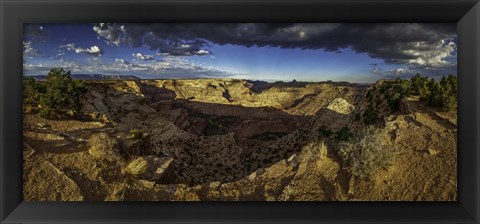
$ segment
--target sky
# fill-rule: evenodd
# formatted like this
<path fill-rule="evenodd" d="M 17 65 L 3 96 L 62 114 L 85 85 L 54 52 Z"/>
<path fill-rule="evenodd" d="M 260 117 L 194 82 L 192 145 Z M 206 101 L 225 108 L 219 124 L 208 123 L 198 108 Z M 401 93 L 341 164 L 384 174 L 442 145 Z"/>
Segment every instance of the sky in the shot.
<path fill-rule="evenodd" d="M 93 24 L 25 24 L 23 46 L 23 76 L 46 75 L 52 67 L 62 67 L 76 74 L 132 75 L 146 79 L 231 78 L 271 81 L 324 81 L 328 80 L 367 83 L 382 79 L 408 78 L 418 73 L 436 78 L 457 73 L 457 36 L 455 23 L 437 23 L 433 24 L 419 23 L 370 24 L 324 23 L 142 23 L 138 24 L 126 23 L 97 23 Z"/>

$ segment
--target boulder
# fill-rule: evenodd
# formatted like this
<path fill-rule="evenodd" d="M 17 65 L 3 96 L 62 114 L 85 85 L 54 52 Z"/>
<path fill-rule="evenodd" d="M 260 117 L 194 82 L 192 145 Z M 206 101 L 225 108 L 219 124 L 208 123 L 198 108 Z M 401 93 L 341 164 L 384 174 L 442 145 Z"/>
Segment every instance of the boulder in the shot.
<path fill-rule="evenodd" d="M 410 105 L 408 104 L 408 100 L 406 99 L 402 99 L 401 101 L 400 99 L 399 107 L 399 111 L 403 114 L 409 114 L 413 112 Z"/>
<path fill-rule="evenodd" d="M 440 151 L 430 147 L 429 146 L 428 151 L 430 155 L 435 155 L 439 153 Z"/>
<path fill-rule="evenodd" d="M 36 126 L 41 129 L 46 129 L 50 127 L 51 126 L 45 123 L 36 123 Z"/>
<path fill-rule="evenodd" d="M 299 158 L 297 154 L 295 153 L 293 154 L 287 159 L 288 165 L 292 166 L 293 167 L 298 167 L 299 163 Z"/>
<path fill-rule="evenodd" d="M 123 141 L 123 147 L 128 155 L 147 155 L 152 153 L 151 150 L 152 148 L 150 144 L 150 136 L 148 133 L 144 133 L 142 137 L 139 139 L 128 138 Z"/>
<path fill-rule="evenodd" d="M 347 115 L 353 112 L 355 108 L 354 106 L 347 101 L 341 98 L 335 98 L 327 107 L 327 109 L 329 109 L 338 113 Z"/>
<path fill-rule="evenodd" d="M 176 182 L 177 176 L 172 165 L 173 159 L 172 157 L 167 157 L 147 156 L 142 156 L 148 163 L 148 167 L 144 173 L 140 175 L 141 178 L 146 180 L 153 181 L 157 183 L 171 183 Z"/>

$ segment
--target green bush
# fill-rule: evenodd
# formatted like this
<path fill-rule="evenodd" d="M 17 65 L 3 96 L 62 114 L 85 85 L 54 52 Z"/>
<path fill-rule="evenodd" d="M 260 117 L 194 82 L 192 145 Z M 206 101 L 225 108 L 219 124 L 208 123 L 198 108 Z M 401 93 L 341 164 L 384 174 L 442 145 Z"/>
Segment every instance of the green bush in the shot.
<path fill-rule="evenodd" d="M 399 110 L 400 102 L 405 96 L 409 94 L 410 89 L 410 85 L 408 80 L 400 80 L 398 77 L 396 80 L 382 83 L 380 87 L 380 93 L 383 97 L 383 101 L 380 97 L 376 99 L 375 104 L 373 105 L 371 104 L 372 106 L 377 107 L 385 100 L 387 104 L 388 108 L 391 113 L 397 112 Z"/>
<path fill-rule="evenodd" d="M 409 93 L 413 95 L 423 95 L 428 89 L 427 84 L 429 81 L 427 77 L 424 77 L 417 73 L 414 77 L 411 78 L 409 83 L 410 83 Z"/>
<path fill-rule="evenodd" d="M 440 107 L 444 110 L 448 111 L 456 109 L 457 105 L 457 81 L 456 77 L 452 75 L 442 77 L 441 82 L 436 82 L 433 78 L 429 80 L 425 77 L 419 78 L 416 76 L 411 79 L 411 83 L 419 82 L 418 79 L 423 80 L 420 83 L 418 91 L 412 89 L 411 93 L 420 95 L 420 99 L 427 102 L 428 105 Z"/>
<path fill-rule="evenodd" d="M 390 112 L 395 112 L 399 110 L 400 104 L 401 99 L 405 97 L 404 96 L 401 92 L 393 92 L 387 96 L 387 102 Z"/>
<path fill-rule="evenodd" d="M 376 123 L 378 119 L 378 116 L 374 109 L 370 106 L 368 107 L 367 107 L 363 114 L 363 120 L 366 125 L 367 123 L 367 125 Z"/>
<path fill-rule="evenodd" d="M 325 137 L 329 137 L 333 134 L 331 130 L 326 126 L 325 125 L 321 125 L 319 128 L 319 131 L 321 135 Z"/>
<path fill-rule="evenodd" d="M 36 81 L 33 77 L 28 77 L 23 80 L 23 91 L 24 103 L 29 104 L 38 104 L 40 99 L 41 95 L 45 93 L 46 91 L 45 85 L 41 83 Z"/>
<path fill-rule="evenodd" d="M 41 108 L 40 111 L 40 115 L 47 117 L 53 117 L 59 111 L 72 110 L 75 114 L 79 112 L 81 108 L 81 103 L 80 101 L 81 95 L 88 91 L 85 85 L 82 81 L 72 80 L 70 72 L 65 70 L 62 68 L 52 68 L 48 74 L 45 82 L 41 85 L 34 85 L 31 80 L 26 80 L 25 96 L 26 95 L 34 100 L 38 99 L 39 104 Z M 32 90 L 39 94 L 32 94 Z"/>
<path fill-rule="evenodd" d="M 348 127 L 343 127 L 335 133 L 335 139 L 338 141 L 349 141 L 353 139 L 353 135 Z"/>
<path fill-rule="evenodd" d="M 366 98 L 370 101 L 371 101 L 374 94 L 376 90 L 376 88 L 374 85 L 373 88 L 368 90 L 366 94 Z"/>
<path fill-rule="evenodd" d="M 419 74 L 417 74 L 409 80 L 402 80 L 398 78 L 394 80 L 384 82 L 376 88 L 375 86 L 368 90 L 366 94 L 369 109 L 364 112 L 364 120 L 366 124 L 371 124 L 378 119 L 375 112 L 374 108 L 381 107 L 382 103 L 386 102 L 388 109 L 391 113 L 398 111 L 401 100 L 407 96 L 412 95 L 420 96 L 420 100 L 427 102 L 428 105 L 440 107 L 444 110 L 448 111 L 456 109 L 457 101 L 457 78 L 453 75 L 444 76 L 438 83 L 432 78 L 425 77 Z"/>

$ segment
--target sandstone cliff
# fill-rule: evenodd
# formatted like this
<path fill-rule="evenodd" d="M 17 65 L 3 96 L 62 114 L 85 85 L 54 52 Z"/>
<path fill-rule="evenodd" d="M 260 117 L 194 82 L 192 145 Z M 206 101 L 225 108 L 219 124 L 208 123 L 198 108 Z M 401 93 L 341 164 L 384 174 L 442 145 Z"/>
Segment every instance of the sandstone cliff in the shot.
<path fill-rule="evenodd" d="M 25 152 L 25 200 L 316 200 L 456 200 L 456 166 L 448 165 L 456 162 L 456 117 L 436 111 L 413 99 L 404 99 L 401 112 L 388 115 L 383 126 L 392 135 L 390 140 L 399 146 L 400 154 L 391 169 L 379 172 L 371 181 L 359 180 L 347 172 L 335 152 L 338 147 L 335 135 L 327 136 L 326 132 L 334 133 L 345 128 L 360 130 L 363 123 L 355 117 L 365 111 L 365 94 L 367 87 L 345 83 L 261 83 L 244 80 L 224 79 L 198 79 L 194 80 L 138 80 L 96 81 L 88 83 L 88 92 L 82 101 L 85 114 L 90 118 L 84 121 L 43 119 L 33 114 L 25 114 L 24 124 Z M 90 136 L 99 132 L 108 133 L 109 138 L 119 142 L 118 162 L 93 158 L 88 152 Z M 151 161 L 164 161 L 149 163 L 148 175 L 131 176 L 124 169 L 131 160 L 142 156 Z M 48 170 L 59 170 L 45 179 L 39 177 L 37 172 L 51 172 Z M 131 130 L 137 130 L 145 135 L 138 139 L 132 139 Z M 55 194 L 62 189 L 64 185 L 71 193 Z M 406 188 L 424 191 L 401 191 Z M 48 186 L 56 186 L 49 190 Z"/>

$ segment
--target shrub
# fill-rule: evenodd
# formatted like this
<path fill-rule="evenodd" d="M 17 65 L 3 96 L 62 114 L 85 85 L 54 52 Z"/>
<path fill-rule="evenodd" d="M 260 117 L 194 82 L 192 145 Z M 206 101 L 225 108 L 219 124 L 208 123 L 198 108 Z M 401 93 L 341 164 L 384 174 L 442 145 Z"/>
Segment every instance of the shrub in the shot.
<path fill-rule="evenodd" d="M 453 96 L 445 96 L 442 100 L 442 109 L 446 111 L 448 111 L 455 110 L 457 107 L 457 96 L 455 95 L 451 95 Z"/>
<path fill-rule="evenodd" d="M 126 186 L 126 182 L 122 182 L 124 183 L 118 183 L 113 185 L 109 190 L 109 192 L 106 197 L 105 201 L 123 201 L 125 200 Z"/>
<path fill-rule="evenodd" d="M 338 154 L 343 161 L 345 166 L 352 172 L 352 174 L 360 178 L 369 178 L 379 170 L 379 169 L 386 168 L 391 165 L 396 154 L 394 146 L 387 144 L 388 133 L 383 129 L 377 129 L 369 127 L 357 138 L 351 142 L 342 144 L 339 149 Z"/>
<path fill-rule="evenodd" d="M 378 116 L 374 109 L 370 106 L 368 107 L 367 107 L 363 114 L 363 119 L 364 123 L 368 125 L 373 124 L 378 120 Z"/>
<path fill-rule="evenodd" d="M 323 141 L 320 146 L 319 152 L 319 156 L 321 160 L 325 159 L 326 158 L 328 154 L 328 150 L 327 146 Z"/>
<path fill-rule="evenodd" d="M 457 81 L 456 77 L 452 75 L 448 75 L 448 76 L 442 78 L 440 82 L 439 82 L 441 93 L 441 102 L 440 106 L 445 110 L 447 111 L 456 109 L 457 105 Z"/>
<path fill-rule="evenodd" d="M 408 80 L 402 80 L 398 78 L 394 81 L 391 81 L 383 83 L 380 87 L 380 92 L 387 104 L 389 111 L 393 113 L 399 110 L 400 100 L 409 94 L 409 89 L 410 89 Z M 377 98 L 374 105 L 370 104 L 372 106 L 378 106 L 382 104 L 383 100 L 379 97 L 380 98 Z"/>
<path fill-rule="evenodd" d="M 360 119 L 360 113 L 356 113 L 354 116 L 354 121 L 359 121 Z"/>
<path fill-rule="evenodd" d="M 326 137 L 330 137 L 332 135 L 332 131 L 326 126 L 325 125 L 321 125 L 319 128 L 319 131 L 322 136 Z"/>
<path fill-rule="evenodd" d="M 425 77 L 419 74 L 417 74 L 409 80 L 402 80 L 398 78 L 395 80 L 385 81 L 380 85 L 374 86 L 366 92 L 366 96 L 368 103 L 368 107 L 364 112 L 363 116 L 365 125 L 374 124 L 379 118 L 376 111 L 385 111 L 379 108 L 384 106 L 383 102 L 385 102 L 389 112 L 393 113 L 399 110 L 401 101 L 405 96 L 414 95 L 420 96 L 421 100 L 426 102 L 428 105 L 440 107 L 444 110 L 449 111 L 456 109 L 457 103 L 457 78 L 453 75 L 444 76 L 438 83 L 432 78 Z"/>
<path fill-rule="evenodd" d="M 387 103 L 389 107 L 390 112 L 395 112 L 399 110 L 400 104 L 400 100 L 405 96 L 400 92 L 395 92 L 390 95 L 387 96 Z"/>
<path fill-rule="evenodd" d="M 348 141 L 352 140 L 353 136 L 353 135 L 348 127 L 343 127 L 338 131 L 336 132 L 335 139 L 338 141 Z"/>
<path fill-rule="evenodd" d="M 142 157 L 138 157 L 130 162 L 125 169 L 126 172 L 131 174 L 135 176 L 139 176 L 141 174 L 145 173 L 148 167 L 148 161 Z"/>
<path fill-rule="evenodd" d="M 76 113 L 81 109 L 80 96 L 86 92 L 86 87 L 82 81 L 72 80 L 71 76 L 70 71 L 67 71 L 62 68 L 52 68 L 49 72 L 46 79 L 45 84 L 45 92 L 40 94 L 39 98 L 39 102 L 41 107 L 40 114 L 45 117 L 53 117 L 57 111 L 66 110 L 72 110 Z M 26 82 L 30 85 L 31 80 Z"/>
<path fill-rule="evenodd" d="M 457 103 L 457 78 L 453 75 L 443 76 L 440 82 L 436 82 L 433 78 L 429 79 L 418 74 L 410 80 L 411 86 L 411 94 L 420 95 L 420 99 L 428 104 L 432 106 L 437 106 L 442 108 L 443 110 L 448 111 L 456 109 Z"/>
<path fill-rule="evenodd" d="M 39 103 L 40 98 L 42 94 L 43 94 L 47 91 L 46 90 L 45 86 L 41 84 L 43 83 L 37 82 L 34 78 L 30 77 L 28 77 L 23 80 L 23 91 L 24 103 L 29 104 Z"/>
<path fill-rule="evenodd" d="M 208 136 L 213 135 L 217 135 L 222 134 L 223 130 L 221 127 L 211 122 L 208 122 L 204 130 L 205 134 L 206 135 Z"/>
<path fill-rule="evenodd" d="M 417 95 L 422 95 L 422 91 L 424 94 L 427 89 L 428 91 L 427 85 L 428 81 L 428 77 L 424 77 L 417 73 L 415 76 L 410 79 L 410 85 L 409 91 L 410 89 L 410 94 Z"/>
<path fill-rule="evenodd" d="M 91 156 L 97 159 L 101 159 L 109 161 L 114 161 L 116 162 L 121 161 L 121 157 L 119 153 L 120 149 L 119 144 L 116 138 L 110 137 L 107 133 L 98 133 L 94 134 L 90 137 L 88 141 L 89 147 L 88 151 Z"/>
<path fill-rule="evenodd" d="M 374 86 L 373 88 L 368 90 L 366 94 L 366 97 L 370 102 L 372 98 L 375 91 L 376 91 L 376 87 Z"/>

